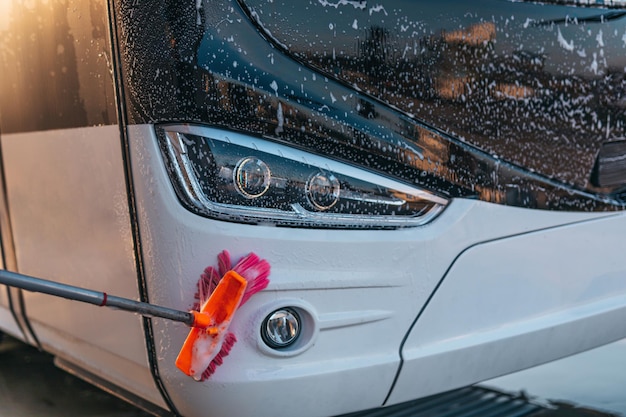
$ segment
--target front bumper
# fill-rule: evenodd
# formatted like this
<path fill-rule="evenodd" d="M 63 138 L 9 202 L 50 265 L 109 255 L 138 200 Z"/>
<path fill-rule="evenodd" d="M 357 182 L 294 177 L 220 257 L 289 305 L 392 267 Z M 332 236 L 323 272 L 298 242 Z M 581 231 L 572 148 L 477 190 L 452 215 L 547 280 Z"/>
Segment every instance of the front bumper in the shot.
<path fill-rule="evenodd" d="M 239 339 L 230 354 L 209 381 L 198 383 L 179 372 L 173 364 L 188 330 L 183 326 L 154 318 L 153 325 L 161 379 L 182 415 L 324 416 L 382 406 L 405 359 L 389 403 L 442 391 L 539 363 L 624 336 L 626 328 L 608 329 L 596 339 L 563 351 L 563 343 L 569 339 L 566 320 L 551 322 L 555 330 L 554 349 L 542 349 L 534 332 L 527 333 L 525 320 L 559 308 L 566 317 L 571 308 L 626 292 L 626 284 L 595 273 L 601 265 L 611 264 L 614 273 L 625 272 L 626 265 L 613 256 L 620 246 L 611 249 L 605 244 L 608 233 L 616 245 L 626 226 L 626 217 L 612 213 L 561 213 L 514 208 L 462 199 L 453 201 L 441 216 L 424 227 L 381 231 L 351 230 L 312 230 L 243 225 L 204 219 L 184 209 L 177 199 L 162 161 L 152 125 L 129 126 L 133 172 L 148 293 L 153 303 L 180 309 L 191 308 L 197 279 L 206 266 L 214 264 L 216 255 L 225 248 L 236 258 L 253 251 L 271 263 L 270 286 L 239 309 L 231 328 Z M 264 347 L 259 330 L 264 317 L 276 307 L 293 306 L 305 311 L 310 322 L 300 349 L 280 353 Z M 499 328 L 505 324 L 519 333 L 518 344 L 532 341 L 530 355 L 519 348 L 513 356 L 502 355 L 495 367 L 489 351 L 508 344 L 507 333 L 494 333 L 495 339 L 480 339 L 460 356 L 452 341 L 461 336 L 472 338 L 487 326 Z M 535 260 L 519 251 L 530 244 L 535 256 L 545 254 L 546 238 L 558 234 L 557 244 L 572 243 L 579 228 L 587 240 L 602 238 L 602 244 L 553 249 L 555 256 L 544 256 L 541 264 L 554 268 L 554 273 L 528 277 L 526 273 L 543 270 L 529 267 Z M 576 275 L 578 291 L 561 289 L 569 281 L 556 278 L 559 264 L 574 257 L 588 268 Z M 518 295 L 543 294 L 544 303 L 529 303 Z M 450 370 L 448 364 L 457 360 L 476 365 Z M 444 349 L 426 354 L 421 349 L 426 344 Z M 508 277 L 501 274 L 511 266 L 516 273 Z M 494 312 L 493 305 L 508 292 L 511 297 L 503 298 Z M 469 269 L 462 264 L 471 259 L 478 255 Z M 586 316 L 596 317 L 592 307 Z M 486 279 L 482 271 L 493 271 Z M 484 372 L 473 370 L 483 364 Z M 587 295 L 580 289 L 590 287 Z"/>
<path fill-rule="evenodd" d="M 523 369 L 612 342 L 626 336 L 626 260 L 623 255 L 626 215 L 618 215 L 560 226 L 478 244 L 464 250 L 450 267 L 437 291 L 417 319 L 402 348 L 403 366 L 388 403 L 396 403 L 462 386 L 509 373 L 515 368 Z"/>

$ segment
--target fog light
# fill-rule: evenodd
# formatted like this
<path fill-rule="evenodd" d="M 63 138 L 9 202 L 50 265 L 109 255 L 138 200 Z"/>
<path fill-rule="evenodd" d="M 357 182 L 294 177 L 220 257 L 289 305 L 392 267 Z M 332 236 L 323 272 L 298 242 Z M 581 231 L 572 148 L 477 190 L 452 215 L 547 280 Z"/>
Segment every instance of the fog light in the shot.
<path fill-rule="evenodd" d="M 263 322 L 261 330 L 261 335 L 265 343 L 272 348 L 278 349 L 288 347 L 296 341 L 300 333 L 301 328 L 299 315 L 293 309 L 287 308 L 282 308 L 271 313 Z"/>

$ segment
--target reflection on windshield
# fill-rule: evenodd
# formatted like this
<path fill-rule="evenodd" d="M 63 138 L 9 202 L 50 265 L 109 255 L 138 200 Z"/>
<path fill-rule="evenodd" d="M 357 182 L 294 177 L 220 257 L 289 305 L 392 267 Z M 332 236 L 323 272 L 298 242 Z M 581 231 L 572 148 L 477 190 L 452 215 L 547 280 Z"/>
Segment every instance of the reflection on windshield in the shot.
<path fill-rule="evenodd" d="M 625 62 L 623 50 L 615 54 L 615 45 L 622 49 L 623 27 L 602 25 L 591 27 L 579 26 L 573 15 L 563 27 L 555 24 L 540 27 L 534 23 L 546 22 L 547 16 L 530 16 L 520 12 L 499 18 L 472 6 L 473 12 L 468 11 L 457 29 L 446 29 L 445 8 L 439 5 L 442 29 L 437 29 L 436 22 L 421 19 L 422 14 L 406 10 L 398 11 L 396 16 L 409 15 L 410 19 L 367 19 L 374 24 L 354 32 L 345 31 L 324 41 L 324 32 L 315 35 L 317 47 L 292 46 L 290 52 L 328 74 L 358 87 L 369 94 L 507 161 L 582 188 L 604 187 L 608 184 L 592 184 L 591 179 L 597 153 L 603 143 L 625 140 L 626 119 L 624 115 L 626 83 L 624 75 Z M 284 24 L 290 8 L 280 12 L 264 9 L 262 24 L 281 42 L 298 30 Z M 363 28 L 363 13 L 353 8 L 343 8 L 342 22 L 359 17 L 359 27 Z M 340 18 L 332 9 L 326 15 L 331 22 Z M 335 22 L 333 36 L 340 25 Z M 510 12 L 521 10 L 511 5 Z M 463 15 L 460 9 L 453 16 Z M 422 31 L 410 30 L 422 26 Z M 626 180 L 625 174 L 619 184 Z"/>

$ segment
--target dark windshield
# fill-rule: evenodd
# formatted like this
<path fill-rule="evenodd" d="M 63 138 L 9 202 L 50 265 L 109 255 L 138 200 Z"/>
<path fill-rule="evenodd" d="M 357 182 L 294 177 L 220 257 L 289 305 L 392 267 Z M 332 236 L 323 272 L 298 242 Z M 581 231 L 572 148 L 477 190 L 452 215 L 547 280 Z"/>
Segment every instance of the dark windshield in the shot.
<path fill-rule="evenodd" d="M 332 0 L 245 0 L 253 17 L 268 36 L 300 60 L 381 100 L 413 117 L 432 125 L 499 158 L 555 179 L 583 188 L 591 186 L 594 164 L 606 143 L 625 140 L 626 124 L 626 28 L 623 11 L 555 6 L 497 0 L 476 2 L 453 1 L 421 2 L 398 0 L 383 2 Z M 624 184 L 625 175 L 616 182 Z"/>

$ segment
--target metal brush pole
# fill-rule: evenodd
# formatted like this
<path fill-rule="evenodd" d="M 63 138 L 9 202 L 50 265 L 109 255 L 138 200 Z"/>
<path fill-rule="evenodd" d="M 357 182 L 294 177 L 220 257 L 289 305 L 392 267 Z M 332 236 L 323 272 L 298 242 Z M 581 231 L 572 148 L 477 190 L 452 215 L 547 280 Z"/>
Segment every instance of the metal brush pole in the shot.
<path fill-rule="evenodd" d="M 99 306 L 105 306 L 109 307 L 137 313 L 149 317 L 158 317 L 184 323 L 190 326 L 194 324 L 194 317 L 191 313 L 133 300 L 121 297 L 110 295 L 104 292 L 96 291 L 70 285 L 33 277 L 0 269 L 0 284 L 4 284 L 12 287 L 16 287 L 29 291 L 42 293 L 91 304 Z"/>

